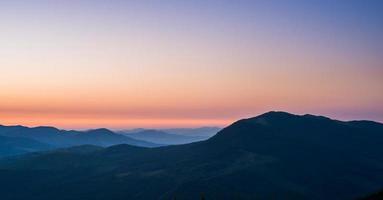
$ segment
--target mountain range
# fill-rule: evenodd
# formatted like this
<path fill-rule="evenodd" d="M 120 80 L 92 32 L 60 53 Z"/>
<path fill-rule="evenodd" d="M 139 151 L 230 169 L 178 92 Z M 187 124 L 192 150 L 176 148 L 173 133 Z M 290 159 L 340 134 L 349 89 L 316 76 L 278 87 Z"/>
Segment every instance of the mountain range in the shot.
<path fill-rule="evenodd" d="M 118 131 L 126 134 L 135 133 L 136 133 L 148 130 L 155 130 L 164 132 L 170 134 L 178 135 L 191 136 L 199 136 L 208 138 L 213 136 L 221 130 L 223 128 L 217 127 L 201 127 L 197 128 L 177 128 L 157 129 L 148 129 L 144 128 L 128 129 Z"/>
<path fill-rule="evenodd" d="M 222 129 L 218 127 L 201 127 L 199 128 L 184 128 L 162 129 L 146 129 L 142 128 L 118 131 L 118 133 L 137 139 L 159 144 L 172 145 L 179 144 L 183 144 L 206 140 L 214 135 Z"/>
<path fill-rule="evenodd" d="M 85 131 L 76 131 L 72 130 L 70 131 L 62 130 L 52 127 L 36 127 L 32 128 L 21 126 L 0 126 L 0 157 L 3 156 L 15 155 L 25 153 L 37 151 L 81 145 L 90 144 L 104 147 L 119 144 L 127 144 L 146 147 L 156 147 L 161 145 L 139 140 L 115 133 L 107 129 L 97 129 Z"/>
<path fill-rule="evenodd" d="M 183 144 L 195 142 L 205 140 L 209 138 L 208 136 L 199 136 L 187 135 L 171 134 L 161 130 L 145 129 L 143 129 L 136 132 L 118 132 L 129 137 L 136 139 L 150 142 L 160 144 L 172 145 L 179 144 Z"/>
<path fill-rule="evenodd" d="M 198 199 L 202 196 L 206 199 L 327 199 L 347 200 L 362 197 L 383 188 L 383 124 L 369 121 L 351 121 L 347 122 L 335 120 L 326 117 L 310 115 L 295 115 L 283 112 L 269 112 L 253 118 L 240 120 L 223 129 L 208 140 L 189 144 L 150 148 L 133 146 L 125 144 L 108 147 L 100 147 L 88 145 L 26 155 L 0 160 L 0 192 L 3 200 L 34 199 L 44 200 L 49 199 L 67 200 L 75 199 Z"/>

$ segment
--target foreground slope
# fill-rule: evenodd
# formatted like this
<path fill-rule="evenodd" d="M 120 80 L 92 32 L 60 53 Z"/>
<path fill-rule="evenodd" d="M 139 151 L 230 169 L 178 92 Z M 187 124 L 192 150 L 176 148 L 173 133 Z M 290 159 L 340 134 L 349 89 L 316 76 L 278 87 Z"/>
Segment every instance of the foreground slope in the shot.
<path fill-rule="evenodd" d="M 358 199 L 360 200 L 382 200 L 383 198 L 383 190 L 380 191 L 375 193 L 367 196 L 363 198 Z"/>
<path fill-rule="evenodd" d="M 222 130 L 217 135 L 206 141 L 183 145 L 154 148 L 144 148 L 122 145 L 80 153 L 71 151 L 64 151 L 30 155 L 14 160 L 3 161 L 0 172 L 0 192 L 4 199 L 76 199 L 80 197 L 88 199 L 168 199 L 176 197 L 180 199 L 198 199 L 202 192 L 209 199 L 353 199 L 364 196 L 383 187 L 383 124 L 365 121 L 343 122 L 310 115 L 299 116 L 281 112 L 270 112 L 254 118 L 241 120 Z"/>

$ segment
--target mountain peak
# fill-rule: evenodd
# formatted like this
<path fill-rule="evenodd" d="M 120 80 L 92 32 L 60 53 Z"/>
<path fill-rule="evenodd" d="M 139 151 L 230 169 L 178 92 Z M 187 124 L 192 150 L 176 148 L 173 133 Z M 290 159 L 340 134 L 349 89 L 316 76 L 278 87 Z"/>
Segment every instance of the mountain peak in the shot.
<path fill-rule="evenodd" d="M 93 129 L 86 131 L 86 133 L 99 134 L 115 134 L 115 133 L 108 129 L 104 128 L 99 128 L 97 129 Z"/>
<path fill-rule="evenodd" d="M 291 117 L 298 116 L 287 112 L 281 111 L 270 111 L 268 112 L 267 112 L 256 117 L 254 118 L 265 117 Z"/>
<path fill-rule="evenodd" d="M 277 112 L 273 111 L 251 118 L 240 120 L 227 127 L 208 140 L 209 143 L 226 147 L 229 146 L 235 149 L 254 149 L 262 147 L 262 151 L 266 152 L 269 151 L 272 146 L 281 146 L 293 138 L 299 140 L 303 144 L 290 143 L 284 147 L 287 149 L 296 147 L 294 145 L 318 144 L 319 143 L 325 144 L 327 140 L 332 142 L 336 141 L 343 145 L 342 141 L 348 140 L 352 137 L 360 137 L 367 132 L 371 135 L 378 137 L 381 137 L 380 133 L 383 129 L 383 124 L 344 122 L 325 117 L 306 114 L 307 115 L 296 115 L 284 112 Z M 276 143 L 268 143 L 271 140 Z M 364 133 L 360 132 L 362 129 Z"/>
<path fill-rule="evenodd" d="M 309 114 L 299 115 L 294 114 L 282 111 L 271 111 L 269 112 L 268 112 L 252 118 L 246 119 L 246 121 L 250 121 L 262 124 L 271 123 L 287 122 L 291 122 L 291 120 L 313 120 L 317 121 L 318 120 L 322 121 L 324 120 L 328 121 L 332 119 L 327 117 Z"/>
<path fill-rule="evenodd" d="M 248 137 L 257 137 L 261 135 L 274 134 L 279 134 L 281 133 L 292 136 L 293 135 L 297 135 L 304 130 L 303 132 L 309 131 L 310 132 L 316 132 L 320 130 L 328 131 L 337 126 L 339 121 L 330 119 L 326 117 L 307 114 L 303 115 L 298 115 L 280 111 L 271 111 L 255 117 L 240 120 L 236 122 L 230 126 L 224 129 L 212 138 L 224 138 L 229 141 L 228 136 L 233 140 L 248 140 Z"/>
<path fill-rule="evenodd" d="M 48 126 L 36 126 L 38 127 L 33 127 L 32 129 L 40 131 L 60 131 L 60 130 L 54 127 Z"/>
<path fill-rule="evenodd" d="M 295 119 L 300 117 L 299 115 L 295 115 L 287 112 L 279 111 L 270 111 L 255 117 L 250 118 L 241 120 L 238 122 L 243 121 L 258 124 L 263 125 L 267 125 L 275 123 L 282 122 L 288 120 Z"/>

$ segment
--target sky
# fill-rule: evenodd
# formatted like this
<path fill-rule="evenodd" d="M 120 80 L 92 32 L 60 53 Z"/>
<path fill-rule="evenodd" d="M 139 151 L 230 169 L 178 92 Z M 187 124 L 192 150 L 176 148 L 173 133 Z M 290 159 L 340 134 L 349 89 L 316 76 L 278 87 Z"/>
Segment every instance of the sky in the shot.
<path fill-rule="evenodd" d="M 344 120 L 363 119 L 383 122 L 383 2 L 378 0 L 332 0 L 278 0 L 199 1 L 145 0 L 136 1 L 100 0 L 5 0 L 0 2 L 0 124 L 7 125 L 20 124 L 30 126 L 47 125 L 70 129 L 83 129 L 101 127 L 116 129 L 144 127 L 154 128 L 173 127 L 225 126 L 239 119 L 255 116 L 271 110 L 281 110 L 299 114 L 311 113 Z"/>

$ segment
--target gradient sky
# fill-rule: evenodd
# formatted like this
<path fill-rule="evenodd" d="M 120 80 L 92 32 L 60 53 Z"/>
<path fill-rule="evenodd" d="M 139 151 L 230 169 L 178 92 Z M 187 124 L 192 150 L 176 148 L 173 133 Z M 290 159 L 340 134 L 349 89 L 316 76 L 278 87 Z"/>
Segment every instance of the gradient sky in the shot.
<path fill-rule="evenodd" d="M 149 1 L 53 0 L 49 1 L 23 0 L 5 0 L 0 2 L 0 124 L 47 125 L 77 129 L 101 127 L 111 128 L 224 126 L 237 119 L 254 116 L 270 110 L 282 110 L 300 114 L 307 113 L 325 115 L 343 120 L 364 119 L 383 121 L 383 1 L 322 0 L 290 1 L 285 0 L 243 1 L 169 1 L 163 0 Z"/>

